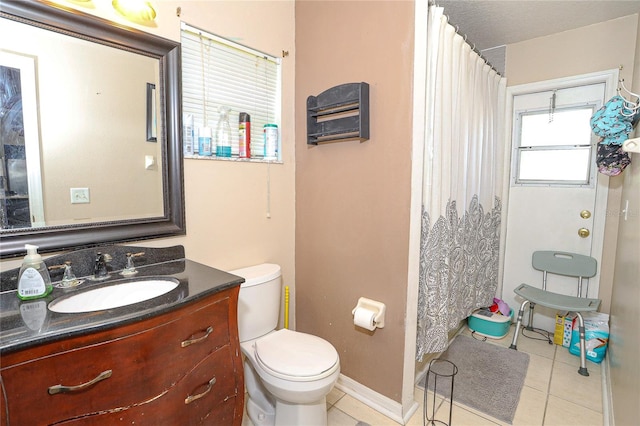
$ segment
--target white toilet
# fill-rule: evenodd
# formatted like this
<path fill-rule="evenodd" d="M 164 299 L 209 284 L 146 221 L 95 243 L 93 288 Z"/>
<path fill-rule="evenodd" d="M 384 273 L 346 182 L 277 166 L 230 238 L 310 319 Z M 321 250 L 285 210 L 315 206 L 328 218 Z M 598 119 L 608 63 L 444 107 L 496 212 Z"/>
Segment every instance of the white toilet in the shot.
<path fill-rule="evenodd" d="M 340 371 L 338 352 L 330 343 L 319 337 L 286 329 L 276 330 L 280 313 L 281 295 L 281 267 L 274 264 L 262 264 L 228 272 L 245 278 L 239 293 L 238 314 L 239 337 L 244 358 L 245 385 L 248 395 L 245 405 L 248 416 L 255 426 L 268 425 L 312 425 L 327 426 L 326 397 L 337 381 Z"/>

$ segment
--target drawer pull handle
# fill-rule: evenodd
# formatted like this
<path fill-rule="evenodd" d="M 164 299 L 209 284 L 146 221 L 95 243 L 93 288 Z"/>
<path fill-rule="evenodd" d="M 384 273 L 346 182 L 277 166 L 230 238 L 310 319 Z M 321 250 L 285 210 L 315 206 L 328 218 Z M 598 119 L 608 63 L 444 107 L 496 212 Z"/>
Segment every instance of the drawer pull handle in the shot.
<path fill-rule="evenodd" d="M 207 389 L 202 392 L 202 393 L 194 395 L 190 395 L 186 398 L 185 399 L 185 404 L 188 404 L 194 401 L 203 397 L 210 392 L 213 386 L 216 382 L 216 378 L 214 377 L 208 382 Z"/>
<path fill-rule="evenodd" d="M 106 370 L 101 373 L 91 381 L 75 386 L 54 385 L 48 388 L 48 394 L 52 395 L 60 393 L 67 393 L 81 391 L 99 382 L 108 378 L 112 376 L 112 370 Z"/>
<path fill-rule="evenodd" d="M 208 337 L 213 331 L 213 327 L 209 326 L 206 330 L 204 336 L 197 338 L 193 338 L 186 340 L 181 343 L 181 347 L 186 347 L 193 344 L 198 343 L 208 338 Z"/>

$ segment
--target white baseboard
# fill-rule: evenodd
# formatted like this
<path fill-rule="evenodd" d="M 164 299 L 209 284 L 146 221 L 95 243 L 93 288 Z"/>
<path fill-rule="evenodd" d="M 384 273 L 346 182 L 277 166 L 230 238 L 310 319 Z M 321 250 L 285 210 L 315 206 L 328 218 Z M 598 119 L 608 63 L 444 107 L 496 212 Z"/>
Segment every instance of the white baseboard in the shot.
<path fill-rule="evenodd" d="M 341 374 L 336 384 L 336 388 L 342 391 L 373 409 L 390 418 L 396 422 L 403 425 L 408 423 L 413 414 L 417 411 L 419 405 L 415 400 L 411 406 L 404 410 L 401 404 L 385 396 L 378 393 L 348 377 Z"/>
<path fill-rule="evenodd" d="M 612 391 L 611 387 L 610 374 L 610 369 L 609 356 L 607 355 L 604 359 L 601 365 L 602 389 L 603 417 L 603 426 L 614 426 L 615 424 L 613 413 Z"/>

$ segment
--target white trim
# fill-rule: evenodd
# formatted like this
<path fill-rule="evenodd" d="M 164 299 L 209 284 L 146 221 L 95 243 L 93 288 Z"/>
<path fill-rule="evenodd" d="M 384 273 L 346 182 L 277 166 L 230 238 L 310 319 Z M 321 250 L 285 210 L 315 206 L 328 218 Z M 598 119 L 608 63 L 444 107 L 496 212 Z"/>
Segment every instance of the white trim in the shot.
<path fill-rule="evenodd" d="M 601 83 L 605 83 L 605 98 L 615 97 L 619 72 L 618 68 L 604 71 L 525 84 L 507 87 L 507 104 L 505 126 L 505 146 L 511 146 L 512 140 L 513 106 L 513 100 L 515 96 L 551 90 Z M 592 239 L 591 255 L 598 259 L 602 259 L 609 183 L 609 176 L 597 173 L 596 195 Z M 506 229 L 508 217 L 508 196 L 510 188 L 510 173 L 506 173 L 503 182 L 503 224 L 501 232 L 501 248 L 506 244 Z M 510 170 L 512 153 L 510 149 L 509 156 L 505 156 L 505 170 Z M 586 297 L 597 298 L 595 286 L 590 286 Z M 500 273 L 499 288 L 503 289 L 502 282 L 504 275 L 504 267 L 502 264 Z M 600 280 L 600 268 L 594 278 L 599 284 Z M 504 252 L 502 252 L 500 261 L 503 265 Z M 597 293 L 600 286 L 598 284 Z"/>
<path fill-rule="evenodd" d="M 30 215 L 32 228 L 45 226 L 40 153 L 40 127 L 38 111 L 36 69 L 36 58 L 6 51 L 0 51 L 0 65 L 20 69 L 21 90 L 23 113 L 24 140 L 25 146 Z"/>
<path fill-rule="evenodd" d="M 373 409 L 397 422 L 401 424 L 407 424 L 419 407 L 418 403 L 414 401 L 412 405 L 405 411 L 401 404 L 383 395 L 376 392 L 354 380 L 342 374 L 341 373 L 335 387 Z"/>
<path fill-rule="evenodd" d="M 413 94 L 413 111 L 411 185 L 407 282 L 407 293 L 405 319 L 405 333 L 402 386 L 402 411 L 406 413 L 415 411 L 415 403 L 414 398 L 416 375 L 416 347 L 419 281 L 420 244 L 421 228 L 423 161 L 425 134 L 426 95 L 427 45 L 428 17 L 428 0 L 415 0 L 415 5 Z"/>
<path fill-rule="evenodd" d="M 610 379 L 610 366 L 609 357 L 607 354 L 601 364 L 602 392 L 603 422 L 603 426 L 611 426 L 615 425 L 613 408 L 612 391 Z"/>

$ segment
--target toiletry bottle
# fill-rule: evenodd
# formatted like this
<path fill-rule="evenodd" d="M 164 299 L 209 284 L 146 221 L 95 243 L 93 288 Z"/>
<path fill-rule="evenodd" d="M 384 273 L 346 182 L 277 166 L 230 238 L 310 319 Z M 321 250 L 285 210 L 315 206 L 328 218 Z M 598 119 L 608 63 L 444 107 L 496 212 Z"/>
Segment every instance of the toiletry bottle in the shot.
<path fill-rule="evenodd" d="M 198 155 L 203 156 L 211 156 L 213 153 L 212 149 L 212 145 L 211 128 L 209 127 L 202 127 L 199 129 L 198 146 L 199 144 L 198 151 Z"/>
<path fill-rule="evenodd" d="M 37 246 L 27 244 L 25 247 L 27 251 L 27 255 L 25 256 L 19 272 L 18 285 L 18 297 L 23 300 L 33 299 L 47 296 L 53 289 L 49 273 L 47 268 L 41 257 L 37 252 Z"/>
<path fill-rule="evenodd" d="M 251 140 L 250 115 L 242 111 L 239 115 L 239 158 L 250 158 L 251 156 L 250 144 Z"/>
<path fill-rule="evenodd" d="M 218 124 L 217 123 L 215 138 L 216 136 L 216 156 L 221 157 L 231 157 L 231 129 L 228 118 L 229 110 L 227 107 L 222 106 L 219 108 L 220 114 Z"/>
<path fill-rule="evenodd" d="M 278 156 L 278 126 L 275 124 L 266 124 L 263 126 L 264 144 L 264 159 L 272 160 L 276 160 Z"/>
<path fill-rule="evenodd" d="M 185 156 L 191 156 L 197 154 L 198 148 L 197 146 L 194 146 L 194 119 L 192 114 L 187 114 L 184 125 L 184 133 L 183 142 L 184 148 L 183 152 Z"/>

